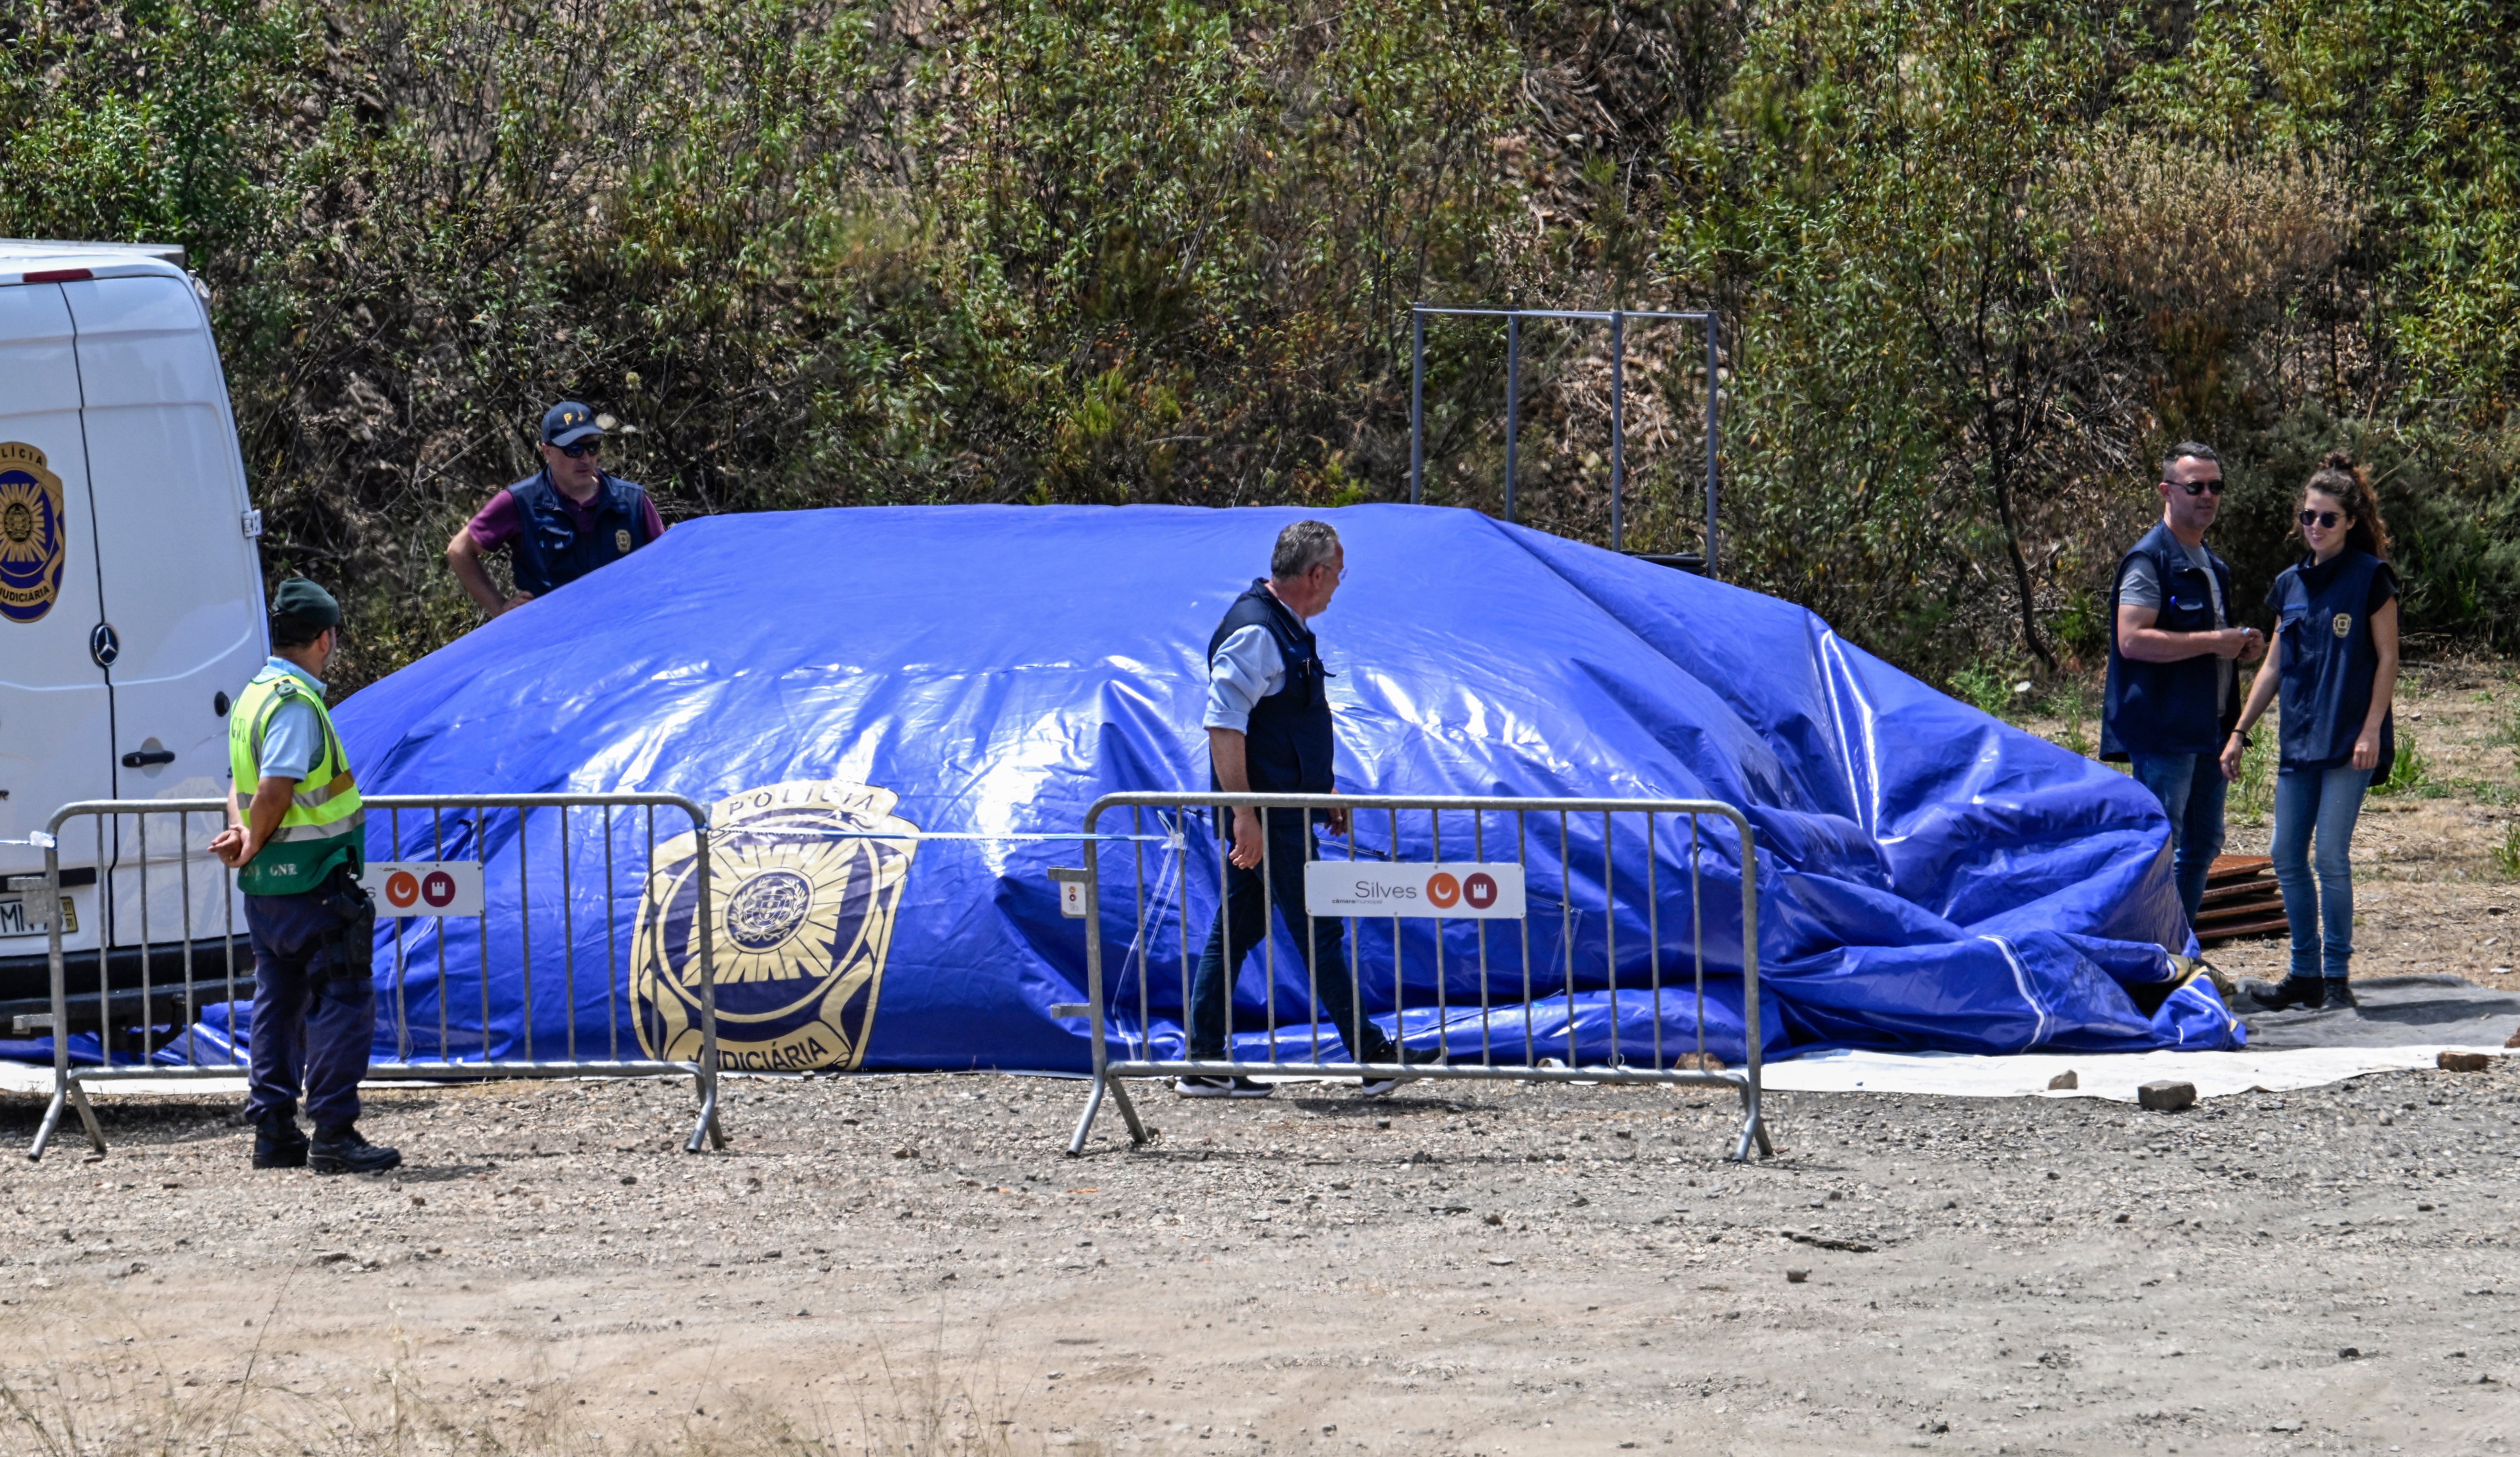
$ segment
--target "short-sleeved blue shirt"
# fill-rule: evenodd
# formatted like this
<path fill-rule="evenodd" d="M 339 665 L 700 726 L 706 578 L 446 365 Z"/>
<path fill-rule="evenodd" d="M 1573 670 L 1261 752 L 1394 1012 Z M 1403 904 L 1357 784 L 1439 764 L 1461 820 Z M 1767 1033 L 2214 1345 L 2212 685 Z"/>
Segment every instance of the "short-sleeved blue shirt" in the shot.
<path fill-rule="evenodd" d="M 260 764 L 262 776 L 303 781 L 317 760 L 323 745 L 322 729 L 313 704 L 301 697 L 293 697 L 275 710 L 264 731 Z M 267 665 L 291 675 L 309 687 L 319 700 L 327 694 L 327 685 L 293 664 L 274 654 Z"/>

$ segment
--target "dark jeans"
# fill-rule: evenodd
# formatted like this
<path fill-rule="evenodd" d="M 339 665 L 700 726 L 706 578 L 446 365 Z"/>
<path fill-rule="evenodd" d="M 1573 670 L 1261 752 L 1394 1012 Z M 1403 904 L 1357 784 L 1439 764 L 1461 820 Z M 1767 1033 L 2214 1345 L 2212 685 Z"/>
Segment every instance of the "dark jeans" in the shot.
<path fill-rule="evenodd" d="M 2363 795 L 2375 772 L 2348 767 L 2279 773 L 2276 786 L 2272 853 L 2274 873 L 2282 891 L 2290 936 L 2290 975 L 2299 978 L 2346 979 L 2352 952 L 2353 888 L 2350 859 L 2352 836 Z"/>
<path fill-rule="evenodd" d="M 358 1084 L 367 1072 L 375 1019 L 374 988 L 368 976 L 355 975 L 309 986 L 306 971 L 318 938 L 340 923 L 313 895 L 245 897 L 256 971 L 249 1038 L 249 1092 L 246 1112 L 250 1121 L 272 1112 L 294 1115 L 302 1085 L 306 1113 L 319 1128 L 352 1124 L 359 1116 Z"/>
<path fill-rule="evenodd" d="M 2155 795 L 2167 814 L 2172 827 L 2174 882 L 2191 927 L 2195 921 L 2213 861 L 2221 854 L 2225 838 L 2225 810 L 2228 786 L 2217 753 L 2196 755 L 2130 755 L 2134 776 Z"/>
<path fill-rule="evenodd" d="M 1344 950 L 1342 922 L 1335 917 L 1313 920 L 1311 946 L 1305 947 L 1304 865 L 1318 856 L 1308 817 L 1303 812 L 1282 810 L 1263 815 L 1267 845 L 1268 895 L 1307 961 L 1322 1009 L 1358 1062 L 1396 1062 L 1398 1054 L 1386 1037 L 1369 1022 L 1355 1026 L 1355 999 Z M 1194 1060 L 1217 1060 L 1225 1056 L 1231 1015 L 1230 989 L 1245 957 L 1260 946 L 1267 930 L 1261 870 L 1227 866 L 1226 900 L 1198 964 L 1192 993 L 1189 1056 Z"/>

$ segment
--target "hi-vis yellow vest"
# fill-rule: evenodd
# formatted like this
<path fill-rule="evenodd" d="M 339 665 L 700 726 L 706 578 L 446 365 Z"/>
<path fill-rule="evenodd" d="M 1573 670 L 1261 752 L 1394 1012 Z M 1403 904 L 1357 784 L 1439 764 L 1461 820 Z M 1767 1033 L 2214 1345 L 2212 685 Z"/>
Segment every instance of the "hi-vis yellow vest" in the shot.
<path fill-rule="evenodd" d="M 271 718 L 289 701 L 304 701 L 313 707 L 323 737 L 318 755 L 298 786 L 277 831 L 238 876 L 238 888 L 248 895 L 289 895 L 311 891 L 343 860 L 355 874 L 364 873 L 364 815 L 361 799 L 323 699 L 292 675 L 268 664 L 248 684 L 230 716 L 231 766 L 240 805 L 248 808 L 261 778 L 261 751 Z"/>

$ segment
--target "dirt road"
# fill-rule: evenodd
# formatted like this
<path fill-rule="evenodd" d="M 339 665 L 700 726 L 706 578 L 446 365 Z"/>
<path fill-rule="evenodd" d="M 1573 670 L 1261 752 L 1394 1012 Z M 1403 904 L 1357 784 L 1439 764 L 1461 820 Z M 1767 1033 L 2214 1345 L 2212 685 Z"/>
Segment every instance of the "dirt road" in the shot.
<path fill-rule="evenodd" d="M 383 1093 L 371 1129 L 405 1146 L 409 1167 L 377 1180 L 248 1171 L 227 1099 L 116 1100 L 110 1157 L 0 1165 L 9 1390 L 52 1424 L 67 1390 L 85 1453 L 682 1450 L 1542 1453 L 1685 1448 L 1712 1452 L 2498 1451 L 2520 1409 L 2520 1067 L 2404 1075 L 2165 1115 L 2098 1102 L 1774 1094 L 1778 1157 L 1756 1168 L 1722 1161 L 1729 1108 L 1702 1095 L 1595 1087 L 1414 1091 L 1378 1103 L 1317 1087 L 1234 1105 L 1148 1099 L 1160 1138 L 1135 1152 L 1109 1122 L 1084 1160 L 1058 1156 L 1080 1084 L 991 1076 L 733 1083 L 728 1154 L 679 1154 L 687 1094 L 660 1084 L 562 1084 Z M 21 1148 L 38 1110 L 11 1098 L 0 1133 Z M 22 1417 L 1 1448 L 39 1451 Z"/>

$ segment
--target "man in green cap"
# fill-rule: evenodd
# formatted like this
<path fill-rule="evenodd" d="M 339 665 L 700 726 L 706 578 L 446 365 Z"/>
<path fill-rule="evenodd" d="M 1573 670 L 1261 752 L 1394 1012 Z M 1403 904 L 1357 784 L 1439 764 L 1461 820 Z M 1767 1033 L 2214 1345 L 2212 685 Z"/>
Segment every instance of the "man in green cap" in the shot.
<path fill-rule="evenodd" d="M 400 1164 L 397 1150 L 368 1143 L 355 1127 L 375 1019 L 372 974 L 374 907 L 358 881 L 365 868 L 362 801 L 325 704 L 321 678 L 338 645 L 340 614 L 337 600 L 310 580 L 291 577 L 273 596 L 272 655 L 242 692 L 230 714 L 231 824 L 210 842 L 213 855 L 238 871 L 257 969 L 249 1034 L 248 1120 L 256 1126 L 252 1168 L 306 1168 L 320 1173 L 383 1171 Z M 315 1133 L 311 1145 L 294 1121 L 301 1088 Z M 248 783 L 255 785 L 248 805 L 241 798 Z"/>

